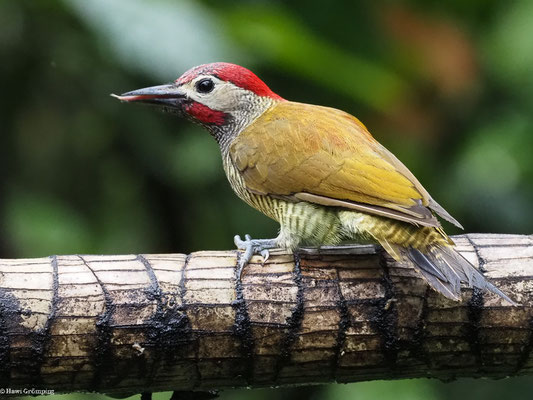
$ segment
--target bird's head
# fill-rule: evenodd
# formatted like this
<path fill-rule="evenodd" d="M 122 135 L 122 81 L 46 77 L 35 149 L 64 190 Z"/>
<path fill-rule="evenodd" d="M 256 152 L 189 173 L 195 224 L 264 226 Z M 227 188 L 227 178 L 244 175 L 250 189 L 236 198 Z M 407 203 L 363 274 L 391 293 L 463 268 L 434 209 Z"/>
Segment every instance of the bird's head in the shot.
<path fill-rule="evenodd" d="M 220 62 L 197 66 L 189 70 L 172 83 L 131 91 L 115 97 L 122 101 L 148 103 L 160 106 L 167 110 L 186 117 L 206 127 L 219 142 L 227 140 L 227 136 L 234 136 L 260 115 L 275 102 L 284 100 L 272 91 L 268 86 L 253 73 L 246 68 L 233 64 Z"/>

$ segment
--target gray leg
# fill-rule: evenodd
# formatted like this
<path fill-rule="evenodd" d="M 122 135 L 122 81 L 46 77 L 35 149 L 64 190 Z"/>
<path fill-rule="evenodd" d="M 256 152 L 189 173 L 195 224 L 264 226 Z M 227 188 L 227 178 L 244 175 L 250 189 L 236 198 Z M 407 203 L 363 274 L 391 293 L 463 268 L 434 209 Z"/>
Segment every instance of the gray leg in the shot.
<path fill-rule="evenodd" d="M 269 257 L 269 249 L 272 249 L 278 247 L 276 239 L 252 239 L 247 233 L 243 242 L 238 234 L 234 238 L 234 242 L 237 248 L 245 251 L 241 256 L 239 263 L 239 277 L 241 276 L 243 268 L 247 265 L 254 254 L 261 254 L 265 263 Z"/>

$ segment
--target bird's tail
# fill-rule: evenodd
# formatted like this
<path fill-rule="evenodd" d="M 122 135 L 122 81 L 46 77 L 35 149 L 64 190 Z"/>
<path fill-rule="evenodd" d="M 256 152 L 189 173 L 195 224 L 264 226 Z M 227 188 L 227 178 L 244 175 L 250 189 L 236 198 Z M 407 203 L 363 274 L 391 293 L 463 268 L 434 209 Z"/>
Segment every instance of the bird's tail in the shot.
<path fill-rule="evenodd" d="M 487 280 L 474 266 L 455 250 L 455 244 L 440 227 L 417 226 L 401 221 L 394 221 L 387 218 L 354 212 L 350 211 L 340 215 L 345 230 L 354 237 L 358 234 L 364 238 L 378 242 L 391 257 L 410 266 L 417 270 L 433 289 L 450 299 L 457 301 L 461 301 L 461 283 L 465 283 L 471 288 L 477 288 L 489 291 L 496 294 L 511 304 L 516 305 L 508 296 Z"/>
<path fill-rule="evenodd" d="M 461 283 L 465 283 L 471 288 L 477 288 L 487 290 L 496 294 L 513 305 L 517 304 L 495 286 L 491 283 L 468 261 L 451 246 L 440 242 L 427 245 L 423 251 L 413 247 L 404 247 L 381 240 L 380 242 L 388 253 L 397 260 L 413 265 L 417 271 L 421 274 L 431 287 L 446 297 L 457 301 L 461 300 Z"/>

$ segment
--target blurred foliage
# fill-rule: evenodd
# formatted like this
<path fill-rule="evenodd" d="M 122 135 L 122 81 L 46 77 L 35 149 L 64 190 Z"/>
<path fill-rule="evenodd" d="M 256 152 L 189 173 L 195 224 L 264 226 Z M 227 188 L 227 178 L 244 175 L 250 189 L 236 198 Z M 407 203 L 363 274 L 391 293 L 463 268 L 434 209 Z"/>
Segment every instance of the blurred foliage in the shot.
<path fill-rule="evenodd" d="M 0 257 L 34 257 L 62 253 L 188 252 L 196 250 L 232 248 L 232 235 L 249 233 L 256 237 L 273 237 L 278 226 L 233 196 L 223 174 L 217 144 L 199 128 L 143 106 L 121 104 L 107 95 L 173 80 L 190 67 L 204 62 L 225 61 L 243 64 L 255 71 L 277 92 L 289 99 L 341 108 L 354 114 L 416 174 L 434 197 L 462 222 L 468 232 L 530 233 L 533 220 L 533 112 L 533 0 L 502 2 L 494 0 L 328 2 L 296 0 L 291 2 L 208 0 L 201 1 L 125 0 L 0 1 L 0 124 Z M 335 385 L 308 388 L 225 392 L 221 399 L 382 399 L 529 398 L 533 385 L 525 377 L 499 381 L 464 380 L 448 384 L 422 380 Z M 73 400 L 79 394 L 56 397 Z"/>

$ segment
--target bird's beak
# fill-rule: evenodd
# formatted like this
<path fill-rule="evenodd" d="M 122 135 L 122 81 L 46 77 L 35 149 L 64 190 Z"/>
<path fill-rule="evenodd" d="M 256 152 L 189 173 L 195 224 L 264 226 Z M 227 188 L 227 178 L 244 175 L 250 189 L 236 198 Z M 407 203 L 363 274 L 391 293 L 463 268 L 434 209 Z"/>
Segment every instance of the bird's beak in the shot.
<path fill-rule="evenodd" d="M 131 91 L 120 95 L 111 94 L 111 96 L 125 102 L 140 102 L 153 104 L 176 108 L 180 108 L 181 104 L 186 97 L 185 93 L 180 88 L 174 84 L 154 86 Z"/>

